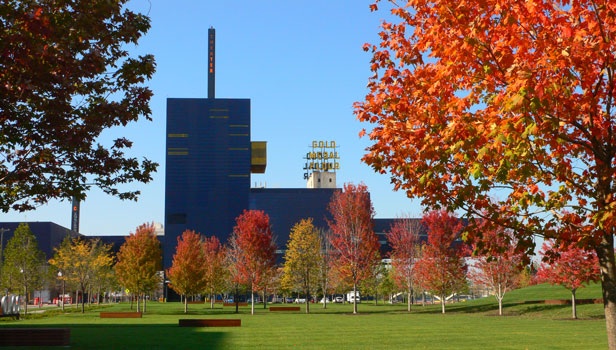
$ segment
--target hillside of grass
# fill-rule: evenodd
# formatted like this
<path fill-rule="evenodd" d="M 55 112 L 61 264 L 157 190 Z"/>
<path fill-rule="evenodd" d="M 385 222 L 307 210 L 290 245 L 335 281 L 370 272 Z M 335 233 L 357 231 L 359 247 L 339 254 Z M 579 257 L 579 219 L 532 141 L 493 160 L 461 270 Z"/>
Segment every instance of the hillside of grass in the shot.
<path fill-rule="evenodd" d="M 542 304 L 541 301 L 558 299 L 571 300 L 571 292 L 563 287 L 546 284 L 541 284 L 506 292 L 503 302 L 503 315 L 508 316 L 520 316 L 550 319 L 568 319 L 572 317 L 572 309 L 570 305 L 556 305 Z M 498 315 L 498 305 L 494 296 L 446 305 L 449 313 L 482 313 L 486 315 Z M 586 304 L 577 306 L 577 315 L 579 319 L 604 319 L 603 304 Z M 580 289 L 576 293 L 576 299 L 601 299 L 601 285 L 597 282 Z M 441 310 L 428 307 L 419 310 L 423 312 L 437 312 Z"/>

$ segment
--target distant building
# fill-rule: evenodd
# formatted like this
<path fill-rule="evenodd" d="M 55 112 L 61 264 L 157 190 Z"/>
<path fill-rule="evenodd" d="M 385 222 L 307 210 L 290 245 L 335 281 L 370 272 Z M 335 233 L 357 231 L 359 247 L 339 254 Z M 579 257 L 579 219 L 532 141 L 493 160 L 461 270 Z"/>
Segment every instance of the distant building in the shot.
<path fill-rule="evenodd" d="M 66 236 L 77 237 L 79 234 L 66 228 L 52 222 L 26 222 L 37 241 L 39 249 L 44 252 L 47 260 L 53 257 L 54 253 L 54 248 L 59 247 Z M 7 242 L 13 237 L 15 230 L 22 222 L 0 222 L 0 229 L 4 231 L 4 232 L 0 234 L 0 246 L 4 251 L 6 248 Z"/>

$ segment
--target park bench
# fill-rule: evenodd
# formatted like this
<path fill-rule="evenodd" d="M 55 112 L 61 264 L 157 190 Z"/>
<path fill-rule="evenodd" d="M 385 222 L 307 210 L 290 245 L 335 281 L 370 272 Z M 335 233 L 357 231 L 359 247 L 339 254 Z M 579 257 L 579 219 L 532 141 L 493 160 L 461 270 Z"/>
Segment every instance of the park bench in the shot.
<path fill-rule="evenodd" d="M 273 306 L 268 309 L 271 311 L 300 311 L 300 307 L 298 306 L 279 306 L 275 307 Z"/>
<path fill-rule="evenodd" d="M 241 327 L 241 319 L 179 319 L 179 326 L 182 327 Z"/>
<path fill-rule="evenodd" d="M 0 328 L 0 346 L 70 346 L 70 328 Z"/>
<path fill-rule="evenodd" d="M 142 318 L 142 313 L 140 312 L 100 312 L 100 318 Z"/>

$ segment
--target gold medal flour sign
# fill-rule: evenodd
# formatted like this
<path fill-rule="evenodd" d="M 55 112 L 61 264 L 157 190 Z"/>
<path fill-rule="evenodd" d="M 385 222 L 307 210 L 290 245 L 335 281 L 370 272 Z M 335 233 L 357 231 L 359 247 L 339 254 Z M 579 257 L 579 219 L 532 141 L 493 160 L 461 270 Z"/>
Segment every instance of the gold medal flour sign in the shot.
<path fill-rule="evenodd" d="M 312 141 L 311 151 L 307 152 L 304 158 L 306 162 L 303 169 L 304 171 L 304 179 L 308 179 L 311 173 L 315 171 L 324 172 L 334 172 L 340 169 L 339 156 L 337 149 L 338 147 L 335 141 Z"/>

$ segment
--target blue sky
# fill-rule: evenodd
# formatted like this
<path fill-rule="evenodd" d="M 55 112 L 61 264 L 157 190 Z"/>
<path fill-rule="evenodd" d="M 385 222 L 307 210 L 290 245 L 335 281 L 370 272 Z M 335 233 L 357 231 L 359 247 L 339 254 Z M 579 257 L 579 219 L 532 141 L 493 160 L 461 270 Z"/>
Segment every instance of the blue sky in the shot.
<path fill-rule="evenodd" d="M 216 98 L 251 98 L 252 141 L 267 141 L 268 162 L 266 173 L 252 176 L 252 183 L 272 188 L 301 188 L 306 186 L 303 173 L 304 156 L 313 140 L 334 140 L 339 146 L 341 168 L 337 175 L 338 187 L 347 182 L 364 182 L 370 190 L 377 217 L 396 217 L 404 214 L 419 217 L 422 211 L 418 200 L 411 201 L 402 192 L 393 192 L 388 176 L 376 174 L 360 160 L 370 140 L 357 137 L 363 125 L 354 119 L 352 103 L 364 99 L 369 71 L 370 54 L 363 51 L 361 46 L 366 42 L 377 43 L 380 22 L 389 15 L 386 11 L 369 12 L 370 0 L 279 0 L 257 1 L 174 0 L 130 0 L 131 8 L 150 15 L 152 27 L 132 53 L 137 54 L 153 53 L 157 62 L 157 72 L 149 84 L 155 94 L 151 102 L 153 122 L 144 121 L 106 132 L 103 140 L 123 135 L 134 142 L 133 155 L 146 157 L 159 163 L 159 170 L 152 183 L 130 185 L 141 190 L 142 194 L 138 202 L 126 202 L 93 190 L 81 205 L 80 231 L 87 235 L 126 235 L 145 222 L 164 222 L 165 124 L 167 98 L 205 98 L 207 94 L 207 29 L 211 26 L 216 29 Z M 70 202 L 54 202 L 30 212 L 1 214 L 2 221 L 51 221 L 70 228 Z"/>

